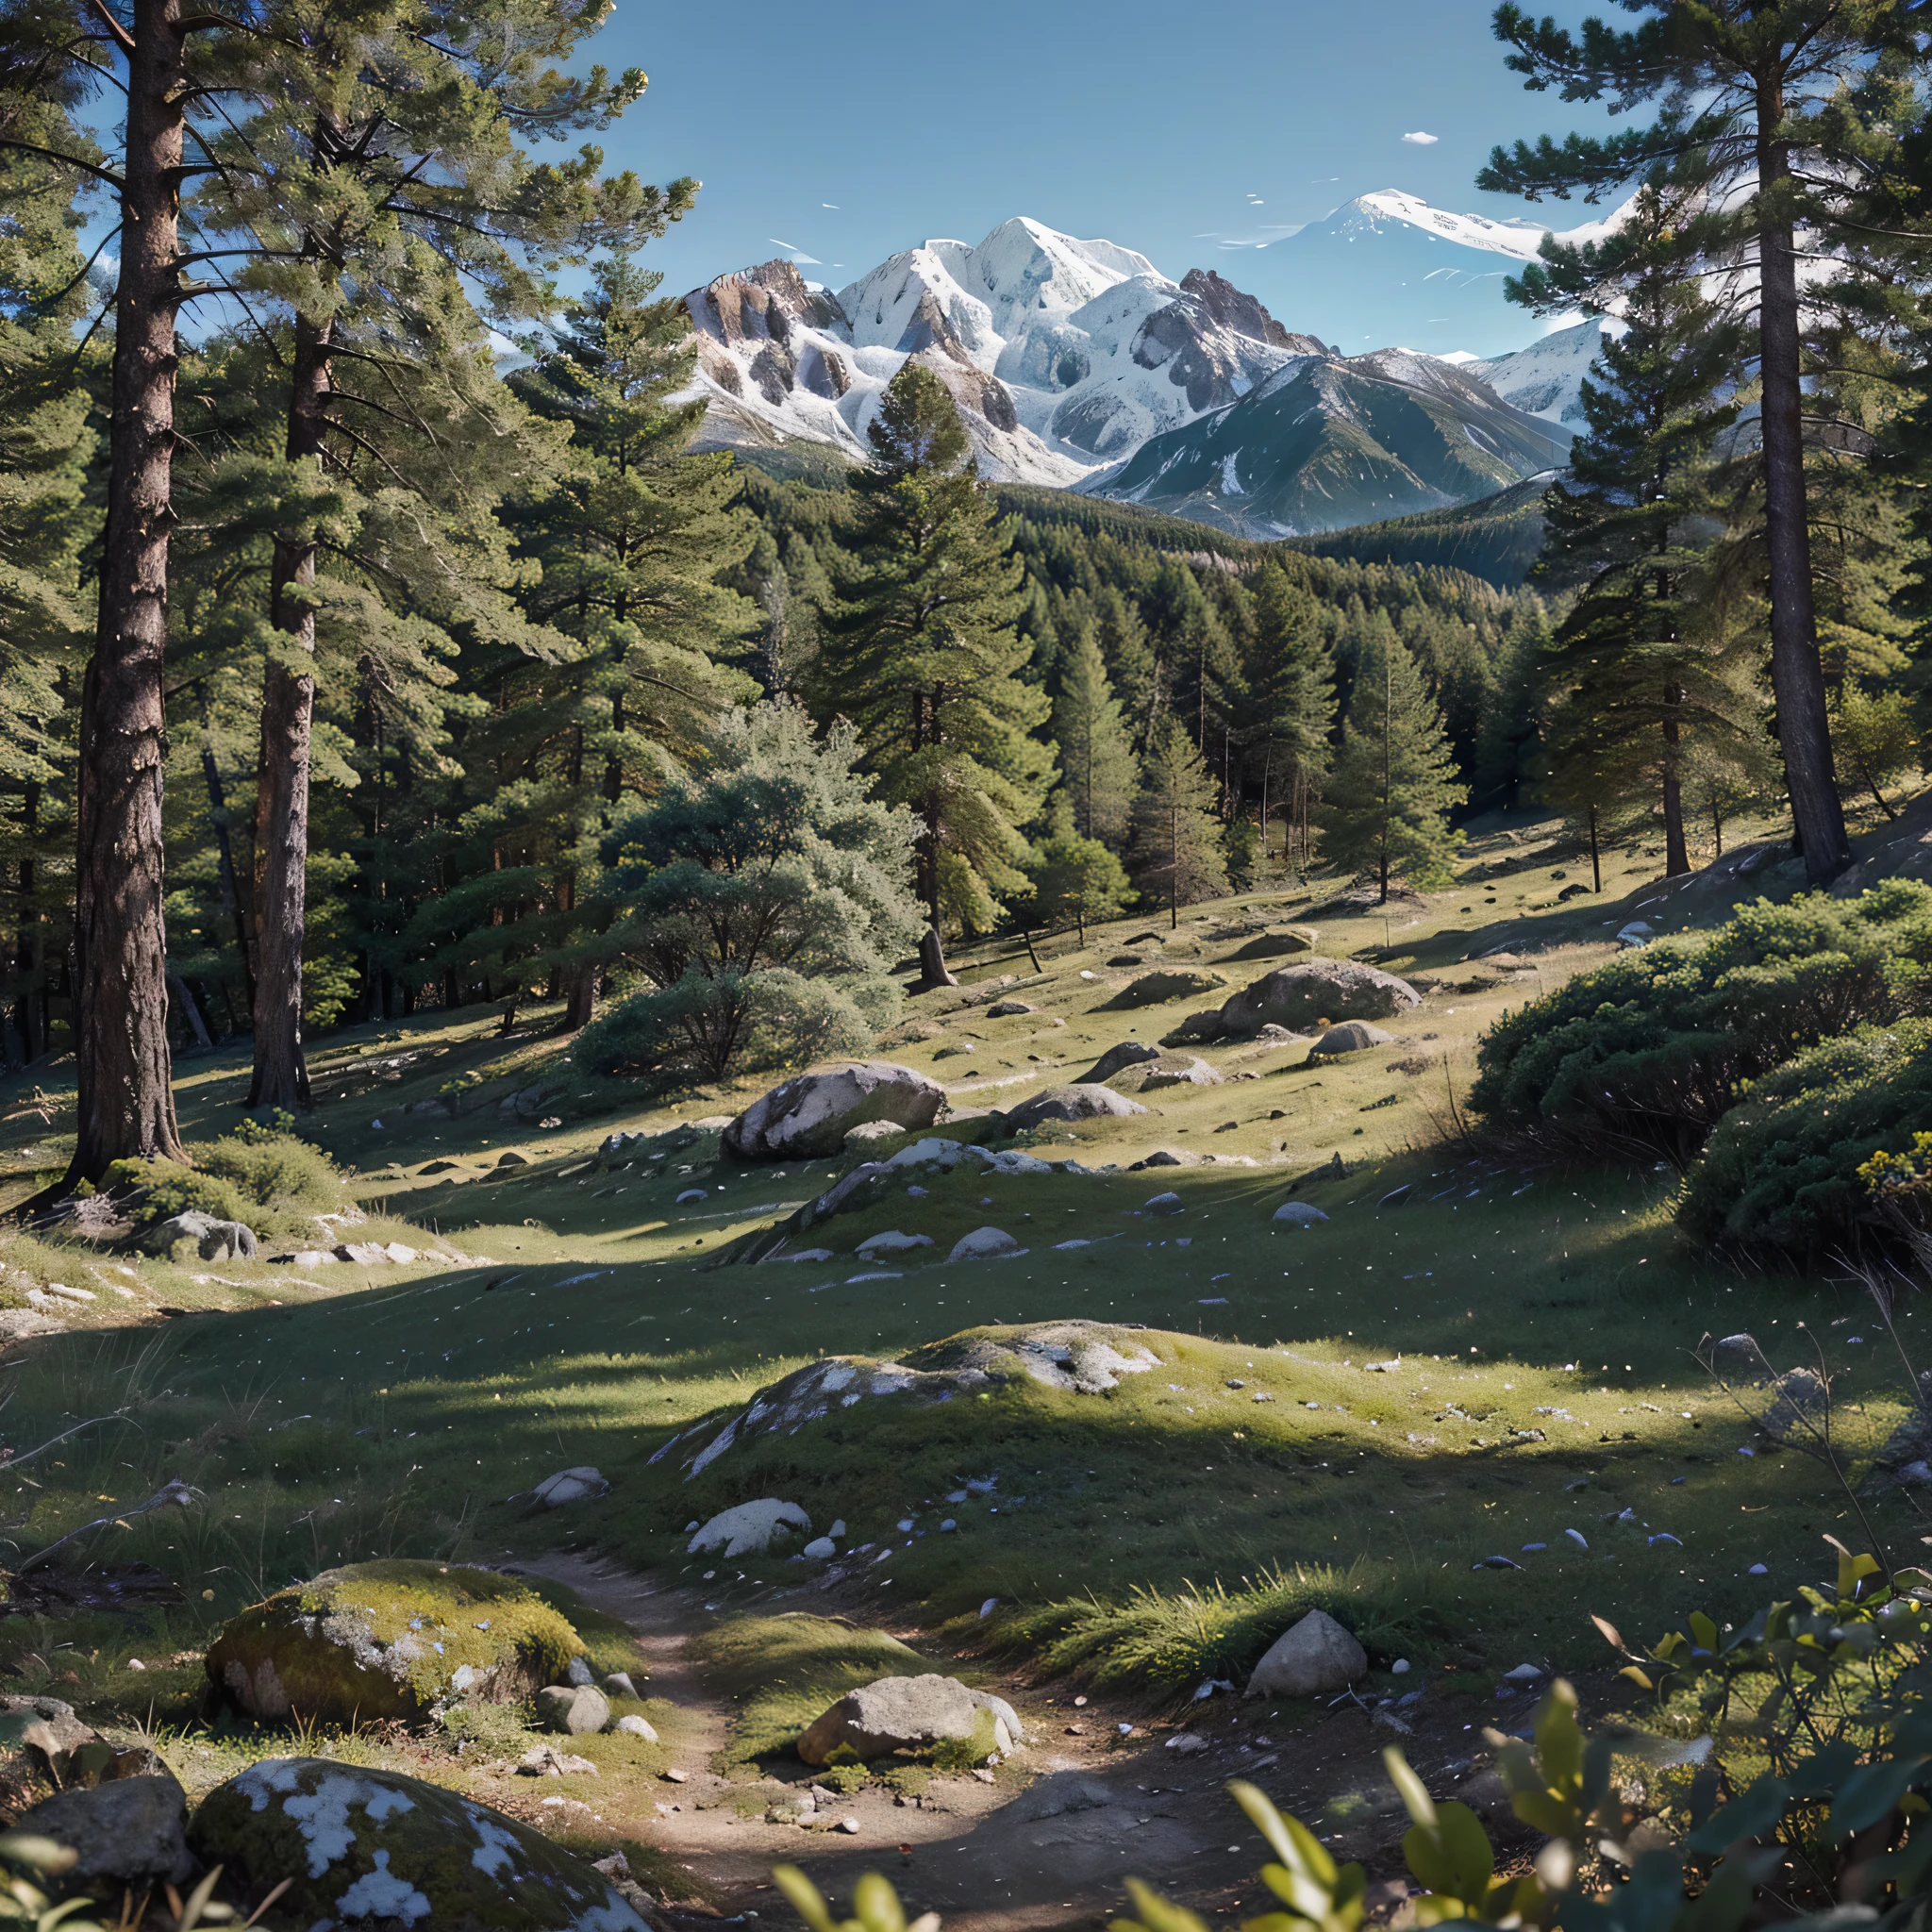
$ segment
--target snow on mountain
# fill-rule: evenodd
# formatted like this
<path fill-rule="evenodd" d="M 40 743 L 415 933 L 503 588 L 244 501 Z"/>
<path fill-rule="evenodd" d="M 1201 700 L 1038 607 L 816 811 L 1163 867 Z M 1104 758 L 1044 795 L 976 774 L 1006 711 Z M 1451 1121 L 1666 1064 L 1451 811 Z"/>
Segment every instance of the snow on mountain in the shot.
<path fill-rule="evenodd" d="M 1278 303 L 1292 302 L 1292 313 L 1350 351 L 1378 342 L 1405 341 L 1435 354 L 1461 350 L 1490 358 L 1519 348 L 1536 325 L 1505 296 L 1504 283 L 1537 255 L 1545 230 L 1535 222 L 1505 221 L 1439 209 L 1402 191 L 1388 190 L 1361 195 L 1270 247 L 1268 258 Z M 1578 244 L 1601 238 L 1620 222 L 1622 211 L 1557 233 L 1557 239 Z"/>
<path fill-rule="evenodd" d="M 908 356 L 931 367 L 953 391 L 988 477 L 1070 486 L 1130 457 L 1148 438 L 1198 419 L 1326 350 L 1315 338 L 1290 335 L 1259 303 L 1213 274 L 1196 270 L 1175 284 L 1142 256 L 1105 241 L 1078 241 L 1026 218 L 1005 222 L 976 245 L 939 239 L 896 255 L 835 295 L 807 287 L 791 262 L 774 261 L 715 281 L 685 297 L 699 336 L 699 363 L 691 391 L 708 405 L 700 446 L 770 446 L 806 439 L 860 457 L 882 391 Z"/>
<path fill-rule="evenodd" d="M 1592 319 L 1549 334 L 1524 349 L 1487 360 L 1465 364 L 1467 372 L 1480 378 L 1513 407 L 1580 433 L 1585 424 L 1579 402 L 1581 383 L 1600 347 L 1607 325 L 1601 319 Z"/>

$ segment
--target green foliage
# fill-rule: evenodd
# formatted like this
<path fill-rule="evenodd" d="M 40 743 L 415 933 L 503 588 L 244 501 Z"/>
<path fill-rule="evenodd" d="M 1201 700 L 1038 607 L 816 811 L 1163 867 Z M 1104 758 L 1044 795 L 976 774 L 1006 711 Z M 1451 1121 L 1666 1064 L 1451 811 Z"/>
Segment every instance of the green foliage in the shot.
<path fill-rule="evenodd" d="M 1321 854 L 1336 865 L 1376 882 L 1383 903 L 1398 880 L 1415 891 L 1433 890 L 1451 882 L 1454 846 L 1447 815 L 1467 794 L 1455 776 L 1440 709 L 1421 680 L 1413 657 L 1388 626 L 1357 670 L 1341 744 L 1318 813 Z"/>
<path fill-rule="evenodd" d="M 1025 846 L 1021 828 L 1040 808 L 1049 764 L 1046 748 L 1030 734 L 1049 714 L 1046 694 L 1020 679 L 1027 647 L 1015 632 L 1021 574 L 991 502 L 981 489 L 955 403 L 934 372 L 909 359 L 889 387 L 869 433 L 874 458 L 852 482 L 856 511 L 833 565 L 839 601 L 825 619 L 810 692 L 821 717 L 850 720 L 883 799 L 910 808 L 919 821 L 916 890 L 937 929 L 948 896 L 974 925 L 990 923 L 1000 892 L 1020 887 Z"/>
<path fill-rule="evenodd" d="M 1132 865 L 1136 887 L 1148 901 L 1168 906 L 1171 921 L 1177 907 L 1225 893 L 1228 885 L 1222 823 L 1218 812 L 1216 788 L 1193 744 L 1174 718 L 1161 719 L 1141 769 L 1141 787 L 1135 808 Z"/>
<path fill-rule="evenodd" d="M 1735 1100 L 1740 1087 L 1818 1042 L 1865 1024 L 1886 1024 L 1923 1010 L 1932 999 L 1932 889 L 1900 879 L 1847 901 L 1812 894 L 1782 907 L 1759 900 L 1706 940 L 1662 940 L 1631 951 L 1497 1022 L 1482 1039 L 1470 1105 L 1500 1125 L 1552 1129 L 1594 1144 L 1642 1142 L 1679 1156 L 1694 1151 Z"/>
<path fill-rule="evenodd" d="M 1859 1248 L 1881 1229 L 1882 1192 L 1901 1190 L 1896 1168 L 1872 1165 L 1877 1157 L 1908 1144 L 1920 1123 L 1932 1116 L 1932 1022 L 1908 1019 L 1889 1026 L 1867 1026 L 1822 1044 L 1742 1089 L 1737 1105 L 1718 1123 L 1702 1158 L 1688 1174 L 1677 1219 L 1701 1242 L 1746 1248 L 1793 1264 Z"/>
<path fill-rule="evenodd" d="M 80 1915 L 88 1910 L 85 1899 L 58 1905 L 46 1887 L 77 1863 L 77 1853 L 46 1838 L 18 1831 L 0 1833 L 0 1925 L 20 1928 L 20 1932 L 106 1932 L 97 1918 Z M 200 1897 L 206 1904 L 206 1888 Z"/>
<path fill-rule="evenodd" d="M 859 754 L 853 731 L 842 724 L 817 738 L 798 707 L 778 702 L 726 714 L 712 734 L 705 759 L 608 833 L 601 851 L 619 921 L 604 942 L 611 953 L 646 974 L 654 989 L 628 1000 L 594 1026 L 582 1050 L 593 1072 L 694 1070 L 713 1076 L 739 1060 L 766 1064 L 861 1050 L 893 1016 L 897 995 L 888 970 L 916 941 L 921 920 L 908 890 L 914 830 L 910 813 L 873 798 L 871 782 L 854 772 Z"/>
<path fill-rule="evenodd" d="M 192 1169 L 169 1161 L 122 1160 L 109 1168 L 106 1184 L 110 1191 L 128 1190 L 137 1223 L 143 1227 L 189 1210 L 248 1223 L 259 1234 L 290 1236 L 314 1233 L 314 1215 L 341 1208 L 344 1199 L 342 1177 L 328 1156 L 306 1140 L 250 1122 L 212 1144 L 192 1148 Z"/>
<path fill-rule="evenodd" d="M 1100 648 L 1097 625 L 1084 616 L 1062 649 L 1060 680 L 1052 713 L 1052 728 L 1062 772 L 1057 800 L 1063 801 L 1075 834 L 1118 849 L 1124 841 L 1132 807 L 1135 774 L 1132 750 L 1120 704 L 1113 691 Z"/>
<path fill-rule="evenodd" d="M 1105 922 L 1121 916 L 1136 896 L 1119 858 L 1100 840 L 1060 830 L 1040 844 L 1026 867 L 1034 886 L 1033 913 L 1041 922 L 1052 924 L 1075 923 L 1083 936 L 1088 921 Z"/>

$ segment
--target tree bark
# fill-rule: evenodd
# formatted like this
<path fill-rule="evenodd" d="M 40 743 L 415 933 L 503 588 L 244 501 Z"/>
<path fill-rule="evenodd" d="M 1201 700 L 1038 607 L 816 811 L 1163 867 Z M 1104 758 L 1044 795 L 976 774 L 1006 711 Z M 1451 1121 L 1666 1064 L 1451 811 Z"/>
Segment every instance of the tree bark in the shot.
<path fill-rule="evenodd" d="M 254 1003 L 254 1065 L 249 1106 L 308 1110 L 312 1100 L 302 1041 L 303 963 L 314 689 L 315 614 L 308 591 L 315 579 L 317 548 L 312 533 L 277 536 L 272 560 L 271 605 L 274 626 L 287 639 L 266 666 L 262 704 L 256 835 L 256 923 L 258 957 Z M 296 318 L 287 451 L 290 461 L 321 463 L 324 448 L 324 419 L 329 391 L 333 324 Z"/>
<path fill-rule="evenodd" d="M 1758 93 L 1757 121 L 1760 377 L 1772 640 L 1771 668 L 1780 740 L 1797 834 L 1810 883 L 1824 886 L 1850 863 L 1851 855 L 1833 768 L 1824 675 L 1817 644 L 1804 465 L 1800 317 L 1792 223 L 1782 203 L 1790 179 L 1788 148 L 1776 137 L 1784 113 L 1782 89 L 1768 81 Z"/>
<path fill-rule="evenodd" d="M 1666 876 L 1677 876 L 1690 871 L 1683 808 L 1679 723 L 1674 711 L 1681 697 L 1674 689 L 1666 694 L 1666 712 L 1661 727 L 1665 749 L 1662 769 L 1662 801 L 1666 837 Z"/>
<path fill-rule="evenodd" d="M 248 921 L 247 902 L 242 893 L 234 857 L 225 790 L 212 746 L 205 736 L 202 753 L 202 765 L 215 835 L 220 871 L 240 953 L 246 1003 L 252 1018 L 255 998 L 254 950 Z M 203 727 L 206 735 L 209 727 L 211 712 L 204 690 L 203 704 Z"/>
<path fill-rule="evenodd" d="M 184 1159 L 171 1087 L 161 814 L 165 721 L 162 669 L 166 639 L 178 300 L 178 192 L 183 152 L 185 62 L 179 0 L 134 0 L 126 76 L 126 131 L 108 441 L 109 461 L 96 638 L 83 684 L 78 760 L 75 1019 L 77 1091 L 77 1142 L 61 1191 L 83 1180 L 98 1183 L 111 1163 L 125 1158 Z"/>

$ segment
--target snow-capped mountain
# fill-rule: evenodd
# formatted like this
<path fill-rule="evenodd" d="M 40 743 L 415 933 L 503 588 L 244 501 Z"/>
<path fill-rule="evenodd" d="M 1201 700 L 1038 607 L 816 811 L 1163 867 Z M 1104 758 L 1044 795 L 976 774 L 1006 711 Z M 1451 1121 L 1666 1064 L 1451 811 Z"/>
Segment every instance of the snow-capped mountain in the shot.
<path fill-rule="evenodd" d="M 1545 229 L 1537 223 L 1492 219 L 1435 208 L 1416 196 L 1389 189 L 1359 196 L 1269 247 L 1267 257 L 1272 287 L 1292 291 L 1293 314 L 1350 353 L 1391 341 L 1411 343 L 1437 354 L 1459 351 L 1494 358 L 1519 348 L 1537 326 L 1526 311 L 1506 300 L 1504 282 L 1537 256 Z M 1617 225 L 1622 211 L 1557 233 L 1558 240 L 1578 243 L 1599 239 Z"/>
<path fill-rule="evenodd" d="M 778 260 L 718 279 L 685 297 L 699 337 L 699 363 L 691 391 L 708 405 L 701 446 L 772 446 L 802 438 L 860 457 L 883 390 L 909 355 L 934 369 L 955 393 L 985 474 L 998 479 L 1070 486 L 1130 457 L 1148 438 L 1194 421 L 1327 351 L 1316 338 L 1290 335 L 1257 302 L 1214 274 L 1194 270 L 1175 284 L 1143 256 L 1108 242 L 1075 240 L 1028 219 L 1007 221 L 976 245 L 936 240 L 899 254 L 836 294 L 808 287 L 791 262 Z"/>
<path fill-rule="evenodd" d="M 1568 461 L 1569 429 L 1505 402 L 1470 366 L 1398 348 L 1348 358 L 1332 357 L 1306 361 L 1225 408 L 1148 441 L 1118 473 L 1091 486 L 1091 491 L 1262 539 L 1324 531 L 1469 503 Z"/>
<path fill-rule="evenodd" d="M 1465 372 L 1485 381 L 1499 396 L 1518 408 L 1580 433 L 1585 425 L 1579 401 L 1582 381 L 1599 350 L 1607 325 L 1601 319 L 1592 319 L 1549 334 L 1525 348 L 1506 356 L 1462 363 Z"/>

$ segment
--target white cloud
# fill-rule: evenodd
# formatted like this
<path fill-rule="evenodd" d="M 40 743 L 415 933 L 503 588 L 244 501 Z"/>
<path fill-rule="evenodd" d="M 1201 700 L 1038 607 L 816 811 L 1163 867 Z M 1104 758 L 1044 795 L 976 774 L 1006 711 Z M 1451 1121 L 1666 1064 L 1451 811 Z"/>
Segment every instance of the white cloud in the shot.
<path fill-rule="evenodd" d="M 1424 131 L 1404 132 L 1401 138 L 1404 142 L 1420 145 L 1430 145 L 1438 143 L 1440 137 Z"/>
<path fill-rule="evenodd" d="M 831 209 L 839 212 L 840 205 L 825 203 L 822 203 L 822 208 Z"/>
<path fill-rule="evenodd" d="M 819 259 L 805 252 L 796 245 L 785 242 L 778 238 L 769 238 L 774 245 L 786 251 L 793 257 L 794 264 L 805 265 L 821 265 Z"/>

